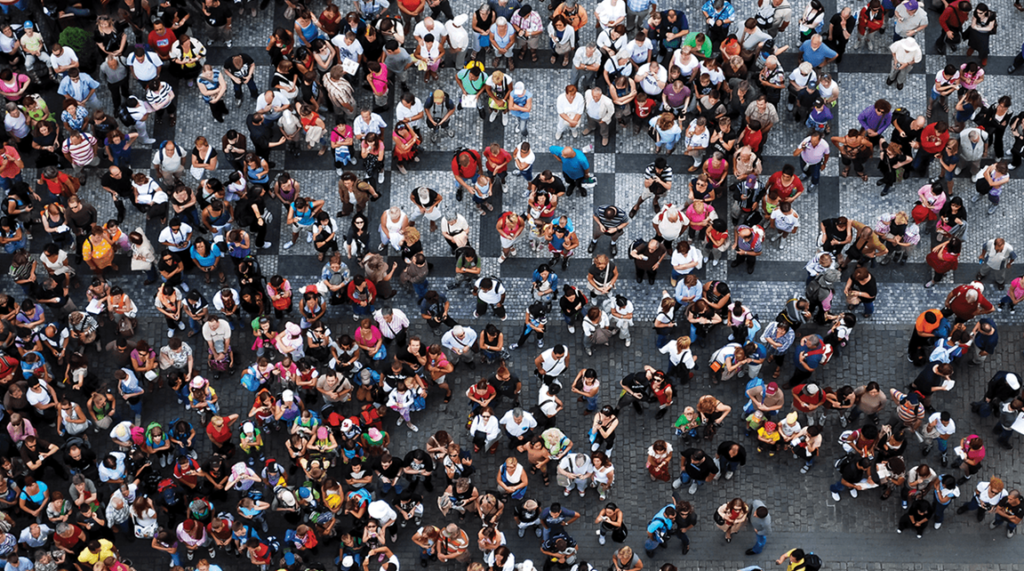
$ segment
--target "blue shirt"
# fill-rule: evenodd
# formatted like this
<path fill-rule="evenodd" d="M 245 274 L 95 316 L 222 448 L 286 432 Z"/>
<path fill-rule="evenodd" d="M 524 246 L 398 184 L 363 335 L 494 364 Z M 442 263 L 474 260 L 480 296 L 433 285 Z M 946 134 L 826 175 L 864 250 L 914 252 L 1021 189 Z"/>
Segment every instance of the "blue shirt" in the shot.
<path fill-rule="evenodd" d="M 801 367 L 800 359 L 802 355 L 807 365 L 809 371 L 813 371 L 817 369 L 821 361 L 824 354 L 820 351 L 823 345 L 823 341 L 820 336 L 816 336 L 818 339 L 818 345 L 812 349 L 801 344 L 797 344 L 797 348 L 795 352 L 795 357 L 798 363 Z M 812 352 L 817 354 L 811 354 Z"/>
<path fill-rule="evenodd" d="M 721 11 L 716 11 L 715 9 L 713 0 L 707 0 L 703 5 L 701 10 L 714 20 L 719 20 L 723 21 L 734 20 L 735 12 L 733 7 L 729 1 L 724 2 L 723 7 Z"/>
<path fill-rule="evenodd" d="M 652 519 L 647 528 L 647 532 L 653 534 L 657 535 L 659 531 L 665 533 L 671 532 L 672 524 L 672 520 L 665 515 L 666 508 L 674 506 L 669 505 L 662 508 Z"/>
<path fill-rule="evenodd" d="M 813 67 L 818 67 L 827 59 L 837 57 L 837 53 L 822 42 L 819 46 L 817 50 L 813 49 L 809 38 L 800 46 L 800 50 L 803 55 L 803 60 L 811 63 Z"/>
<path fill-rule="evenodd" d="M 551 146 L 549 149 L 550 152 L 561 159 L 562 167 L 562 172 L 569 178 L 575 180 L 582 179 L 586 175 L 586 171 L 590 169 L 589 161 L 581 150 L 573 149 L 577 155 L 572 158 L 568 158 L 562 157 L 562 153 L 565 147 L 561 146 Z"/>
<path fill-rule="evenodd" d="M 208 249 L 207 255 L 203 256 L 199 255 L 194 244 L 189 251 L 192 258 L 199 266 L 204 268 L 211 267 L 215 264 L 217 258 L 221 257 L 222 253 L 217 244 L 211 244 Z"/>
<path fill-rule="evenodd" d="M 220 84 L 220 70 L 216 68 L 213 68 L 213 77 L 209 79 L 204 78 L 201 75 L 196 78 L 196 81 L 205 87 L 210 90 L 215 90 L 219 88 Z M 211 97 L 203 95 L 203 100 L 208 103 L 211 101 Z"/>
<path fill-rule="evenodd" d="M 545 508 L 540 515 L 540 520 L 544 522 L 552 531 L 551 535 L 554 535 L 561 531 L 563 523 L 576 516 L 576 512 L 572 510 L 563 507 L 557 516 L 552 515 L 550 508 Z"/>
<path fill-rule="evenodd" d="M 88 97 L 91 91 L 99 87 L 99 83 L 86 73 L 81 71 L 78 82 L 74 82 L 70 76 L 66 76 L 62 79 L 58 89 L 58 94 L 74 99 L 79 102 L 84 102 Z"/>
<path fill-rule="evenodd" d="M 983 324 L 986 324 L 991 327 L 993 331 L 990 335 L 986 335 L 979 331 L 974 338 L 974 345 L 980 350 L 990 354 L 993 354 L 998 343 L 998 332 L 995 324 L 990 318 L 983 318 L 978 321 Z"/>

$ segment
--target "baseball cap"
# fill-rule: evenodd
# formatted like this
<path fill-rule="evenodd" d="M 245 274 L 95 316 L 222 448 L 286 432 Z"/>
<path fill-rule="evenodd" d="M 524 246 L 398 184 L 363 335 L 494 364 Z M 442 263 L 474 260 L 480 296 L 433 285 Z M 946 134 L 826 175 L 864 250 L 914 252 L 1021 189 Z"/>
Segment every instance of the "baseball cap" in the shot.
<path fill-rule="evenodd" d="M 519 81 L 514 84 L 514 93 L 517 95 L 521 95 L 525 93 L 525 84 L 521 81 Z"/>
<path fill-rule="evenodd" d="M 771 382 L 766 386 L 765 393 L 768 395 L 773 395 L 777 393 L 779 389 L 777 382 Z"/>
<path fill-rule="evenodd" d="M 904 3 L 908 11 L 913 11 L 918 9 L 919 5 L 917 1 L 918 0 L 908 0 Z"/>
<path fill-rule="evenodd" d="M 805 388 L 806 392 L 811 395 L 816 394 L 819 390 L 818 386 L 817 385 L 812 383 L 813 384 L 807 384 Z"/>
<path fill-rule="evenodd" d="M 244 432 L 248 434 L 253 434 L 254 432 L 254 428 L 255 428 L 252 422 L 247 422 L 242 425 L 243 432 Z"/>
<path fill-rule="evenodd" d="M 293 402 L 294 400 L 294 395 L 293 391 L 289 390 L 286 390 L 282 392 L 282 401 L 287 402 Z"/>
<path fill-rule="evenodd" d="M 772 432 L 776 430 L 777 428 L 777 423 L 776 423 L 772 421 L 769 421 L 765 423 L 765 428 L 767 432 Z"/>
<path fill-rule="evenodd" d="M 454 18 L 453 23 L 456 26 L 460 27 L 466 24 L 468 20 L 468 16 L 465 14 L 460 14 Z"/>
<path fill-rule="evenodd" d="M 815 107 L 819 107 L 824 105 L 824 100 L 820 97 L 815 99 L 813 104 Z"/>
<path fill-rule="evenodd" d="M 353 422 L 349 419 L 345 419 L 341 424 L 341 430 L 346 432 L 352 429 L 353 425 Z"/>
<path fill-rule="evenodd" d="M 25 21 L 23 24 L 23 28 L 27 29 L 31 29 L 34 28 L 34 23 L 31 21 Z"/>
<path fill-rule="evenodd" d="M 1012 373 L 1008 373 L 1006 377 L 1006 381 L 1009 386 L 1015 391 L 1020 389 L 1020 383 L 1019 379 L 1016 374 Z"/>
<path fill-rule="evenodd" d="M 293 335 L 297 335 L 301 334 L 301 329 L 299 325 L 292 322 L 289 322 L 286 326 L 286 330 L 289 334 Z"/>

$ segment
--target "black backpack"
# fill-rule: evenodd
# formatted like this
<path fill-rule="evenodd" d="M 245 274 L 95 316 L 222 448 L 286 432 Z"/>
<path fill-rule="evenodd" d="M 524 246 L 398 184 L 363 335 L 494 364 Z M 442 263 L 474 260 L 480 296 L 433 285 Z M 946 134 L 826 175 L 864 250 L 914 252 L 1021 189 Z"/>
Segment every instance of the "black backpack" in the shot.
<path fill-rule="evenodd" d="M 803 571 L 819 571 L 823 564 L 821 558 L 812 552 L 805 555 L 801 569 Z"/>
<path fill-rule="evenodd" d="M 117 119 L 127 128 L 130 128 L 136 124 L 135 120 L 132 116 L 126 104 L 121 104 L 123 105 L 119 106 L 116 112 Z"/>

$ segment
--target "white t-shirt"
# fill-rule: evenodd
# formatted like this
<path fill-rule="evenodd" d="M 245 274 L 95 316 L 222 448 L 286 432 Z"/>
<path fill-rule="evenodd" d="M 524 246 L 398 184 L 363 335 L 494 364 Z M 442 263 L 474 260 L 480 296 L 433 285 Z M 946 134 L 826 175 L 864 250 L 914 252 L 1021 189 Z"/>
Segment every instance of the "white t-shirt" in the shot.
<path fill-rule="evenodd" d="M 548 392 L 547 384 L 542 384 L 538 392 L 538 404 L 542 413 L 549 417 L 554 416 L 558 408 L 558 406 L 555 397 Z"/>
<path fill-rule="evenodd" d="M 644 43 L 638 44 L 634 41 L 629 42 L 628 47 L 630 51 L 630 57 L 632 61 L 638 64 L 642 64 L 647 62 L 648 56 L 653 50 L 653 45 L 650 39 L 645 39 Z"/>
<path fill-rule="evenodd" d="M 780 231 L 790 233 L 800 226 L 799 219 L 796 212 L 792 210 L 788 213 L 784 213 L 781 209 L 777 209 L 772 213 L 771 218 L 775 223 L 776 228 Z"/>
<path fill-rule="evenodd" d="M 332 39 L 331 43 L 336 46 L 339 52 L 339 59 L 347 59 L 358 63 L 359 58 L 363 53 L 363 49 L 359 41 L 355 40 L 350 44 L 346 43 L 344 35 L 339 34 Z"/>
<path fill-rule="evenodd" d="M 493 287 L 488 291 L 479 290 L 478 294 L 478 298 L 482 301 L 489 304 L 496 304 L 500 302 L 502 297 L 506 291 L 502 283 L 492 278 Z M 474 285 L 476 288 L 480 288 L 480 283 L 485 278 L 479 278 Z"/>
<path fill-rule="evenodd" d="M 469 36 L 465 27 L 456 27 L 452 21 L 446 21 L 442 35 L 443 36 L 447 36 L 449 45 L 455 50 L 459 50 L 467 48 L 469 44 Z M 437 35 L 435 32 L 435 38 Z"/>
<path fill-rule="evenodd" d="M 684 255 L 677 251 L 674 252 L 671 259 L 671 264 L 673 267 L 684 264 L 691 263 L 697 261 L 697 265 L 683 271 L 682 274 L 687 274 L 699 268 L 703 257 L 700 251 L 696 248 L 691 248 L 686 255 Z"/>
<path fill-rule="evenodd" d="M 171 227 L 167 227 L 162 230 L 158 237 L 158 242 L 175 244 L 167 248 L 170 250 L 176 252 L 184 251 L 188 249 L 190 244 L 187 239 L 194 229 L 186 223 L 182 222 L 177 232 L 173 231 Z"/>
<path fill-rule="evenodd" d="M 79 60 L 74 50 L 68 47 L 64 47 L 60 56 L 52 55 L 51 53 L 50 65 L 54 68 L 67 66 Z M 154 78 L 155 76 L 155 70 L 154 72 Z"/>
<path fill-rule="evenodd" d="M 5 130 L 16 137 L 21 138 L 28 136 L 29 132 L 29 128 L 27 122 L 27 117 L 25 113 L 21 113 L 16 117 L 9 113 L 5 114 L 4 123 Z M 4 37 L 1 33 L 0 37 Z"/>
<path fill-rule="evenodd" d="M 665 83 L 667 80 L 667 71 L 664 66 L 659 66 L 657 72 L 653 73 L 649 73 L 651 64 L 647 63 L 639 67 L 635 76 L 647 75 L 640 82 L 640 86 L 648 95 L 655 96 L 662 94 L 663 88 L 658 86 L 658 82 Z"/>
<path fill-rule="evenodd" d="M 146 82 L 157 77 L 157 70 L 162 64 L 161 60 L 156 56 L 147 52 L 140 62 L 132 53 L 125 65 L 133 69 L 136 77 L 142 82 Z M 65 48 L 65 53 L 71 50 Z"/>
<path fill-rule="evenodd" d="M 45 405 L 50 403 L 52 399 L 48 390 L 48 384 L 43 379 L 39 379 L 39 386 L 42 390 L 38 392 L 33 391 L 31 389 L 24 391 L 25 397 L 29 404 L 33 406 L 40 405 Z"/>
<path fill-rule="evenodd" d="M 545 351 L 541 354 L 542 360 L 542 364 L 541 365 L 544 373 L 551 376 L 556 376 L 562 373 L 566 368 L 565 358 L 569 354 L 567 353 L 556 359 L 554 356 L 554 349 L 552 348 Z"/>
<path fill-rule="evenodd" d="M 395 121 L 396 125 L 399 123 L 424 112 L 424 107 L 422 101 L 417 97 L 411 107 L 406 107 L 404 103 L 398 103 L 395 108 Z M 424 122 L 422 117 L 419 119 L 408 121 L 408 124 L 412 127 L 417 128 Z"/>
<path fill-rule="evenodd" d="M 447 31 L 445 26 L 435 20 L 433 28 L 428 30 L 424 21 L 420 21 L 414 28 L 413 32 L 413 36 L 421 40 L 428 34 L 432 34 L 437 42 L 440 44 L 442 39 L 447 36 Z"/>
<path fill-rule="evenodd" d="M 533 165 L 536 159 L 536 156 L 531 148 L 528 154 L 523 155 L 522 151 L 522 147 L 525 141 L 520 143 L 516 147 L 516 151 L 514 154 L 514 158 L 521 162 L 525 164 L 528 168 Z"/>
<path fill-rule="evenodd" d="M 582 116 L 585 110 L 585 97 L 581 94 L 577 93 L 572 101 L 570 102 L 564 93 L 558 96 L 556 104 L 556 110 L 559 115 L 565 114 L 568 115 L 578 115 Z"/>
<path fill-rule="evenodd" d="M 517 424 L 512 410 L 508 410 L 499 422 L 512 436 L 519 436 L 536 427 L 537 423 L 534 417 L 529 413 L 524 411 L 522 420 Z"/>
<path fill-rule="evenodd" d="M 942 412 L 934 412 L 928 419 L 928 424 L 935 422 L 935 431 L 939 434 L 945 436 L 954 434 L 956 429 L 955 423 L 951 418 L 948 425 L 943 425 L 941 418 Z"/>

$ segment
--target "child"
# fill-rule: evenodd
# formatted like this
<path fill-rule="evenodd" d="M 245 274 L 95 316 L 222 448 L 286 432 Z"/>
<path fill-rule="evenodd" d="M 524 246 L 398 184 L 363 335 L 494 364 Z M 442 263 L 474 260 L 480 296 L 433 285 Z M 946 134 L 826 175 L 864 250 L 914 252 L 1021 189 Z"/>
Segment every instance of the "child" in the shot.
<path fill-rule="evenodd" d="M 675 422 L 674 426 L 676 435 L 686 441 L 698 438 L 698 428 L 701 424 L 701 418 L 692 406 L 687 406 Z"/>
<path fill-rule="evenodd" d="M 485 174 L 481 174 L 478 178 L 474 186 L 472 194 L 472 198 L 481 216 L 485 216 L 489 212 L 493 210 L 493 206 L 487 201 L 491 195 L 491 178 Z"/>
<path fill-rule="evenodd" d="M 776 422 L 768 421 L 762 427 L 758 429 L 758 445 L 757 450 L 760 454 L 764 448 L 769 448 L 769 456 L 773 457 L 778 450 L 781 437 Z"/>
<path fill-rule="evenodd" d="M 747 426 L 746 435 L 750 436 L 752 432 L 757 432 L 765 422 L 765 417 L 762 411 L 757 410 L 745 418 Z"/>

